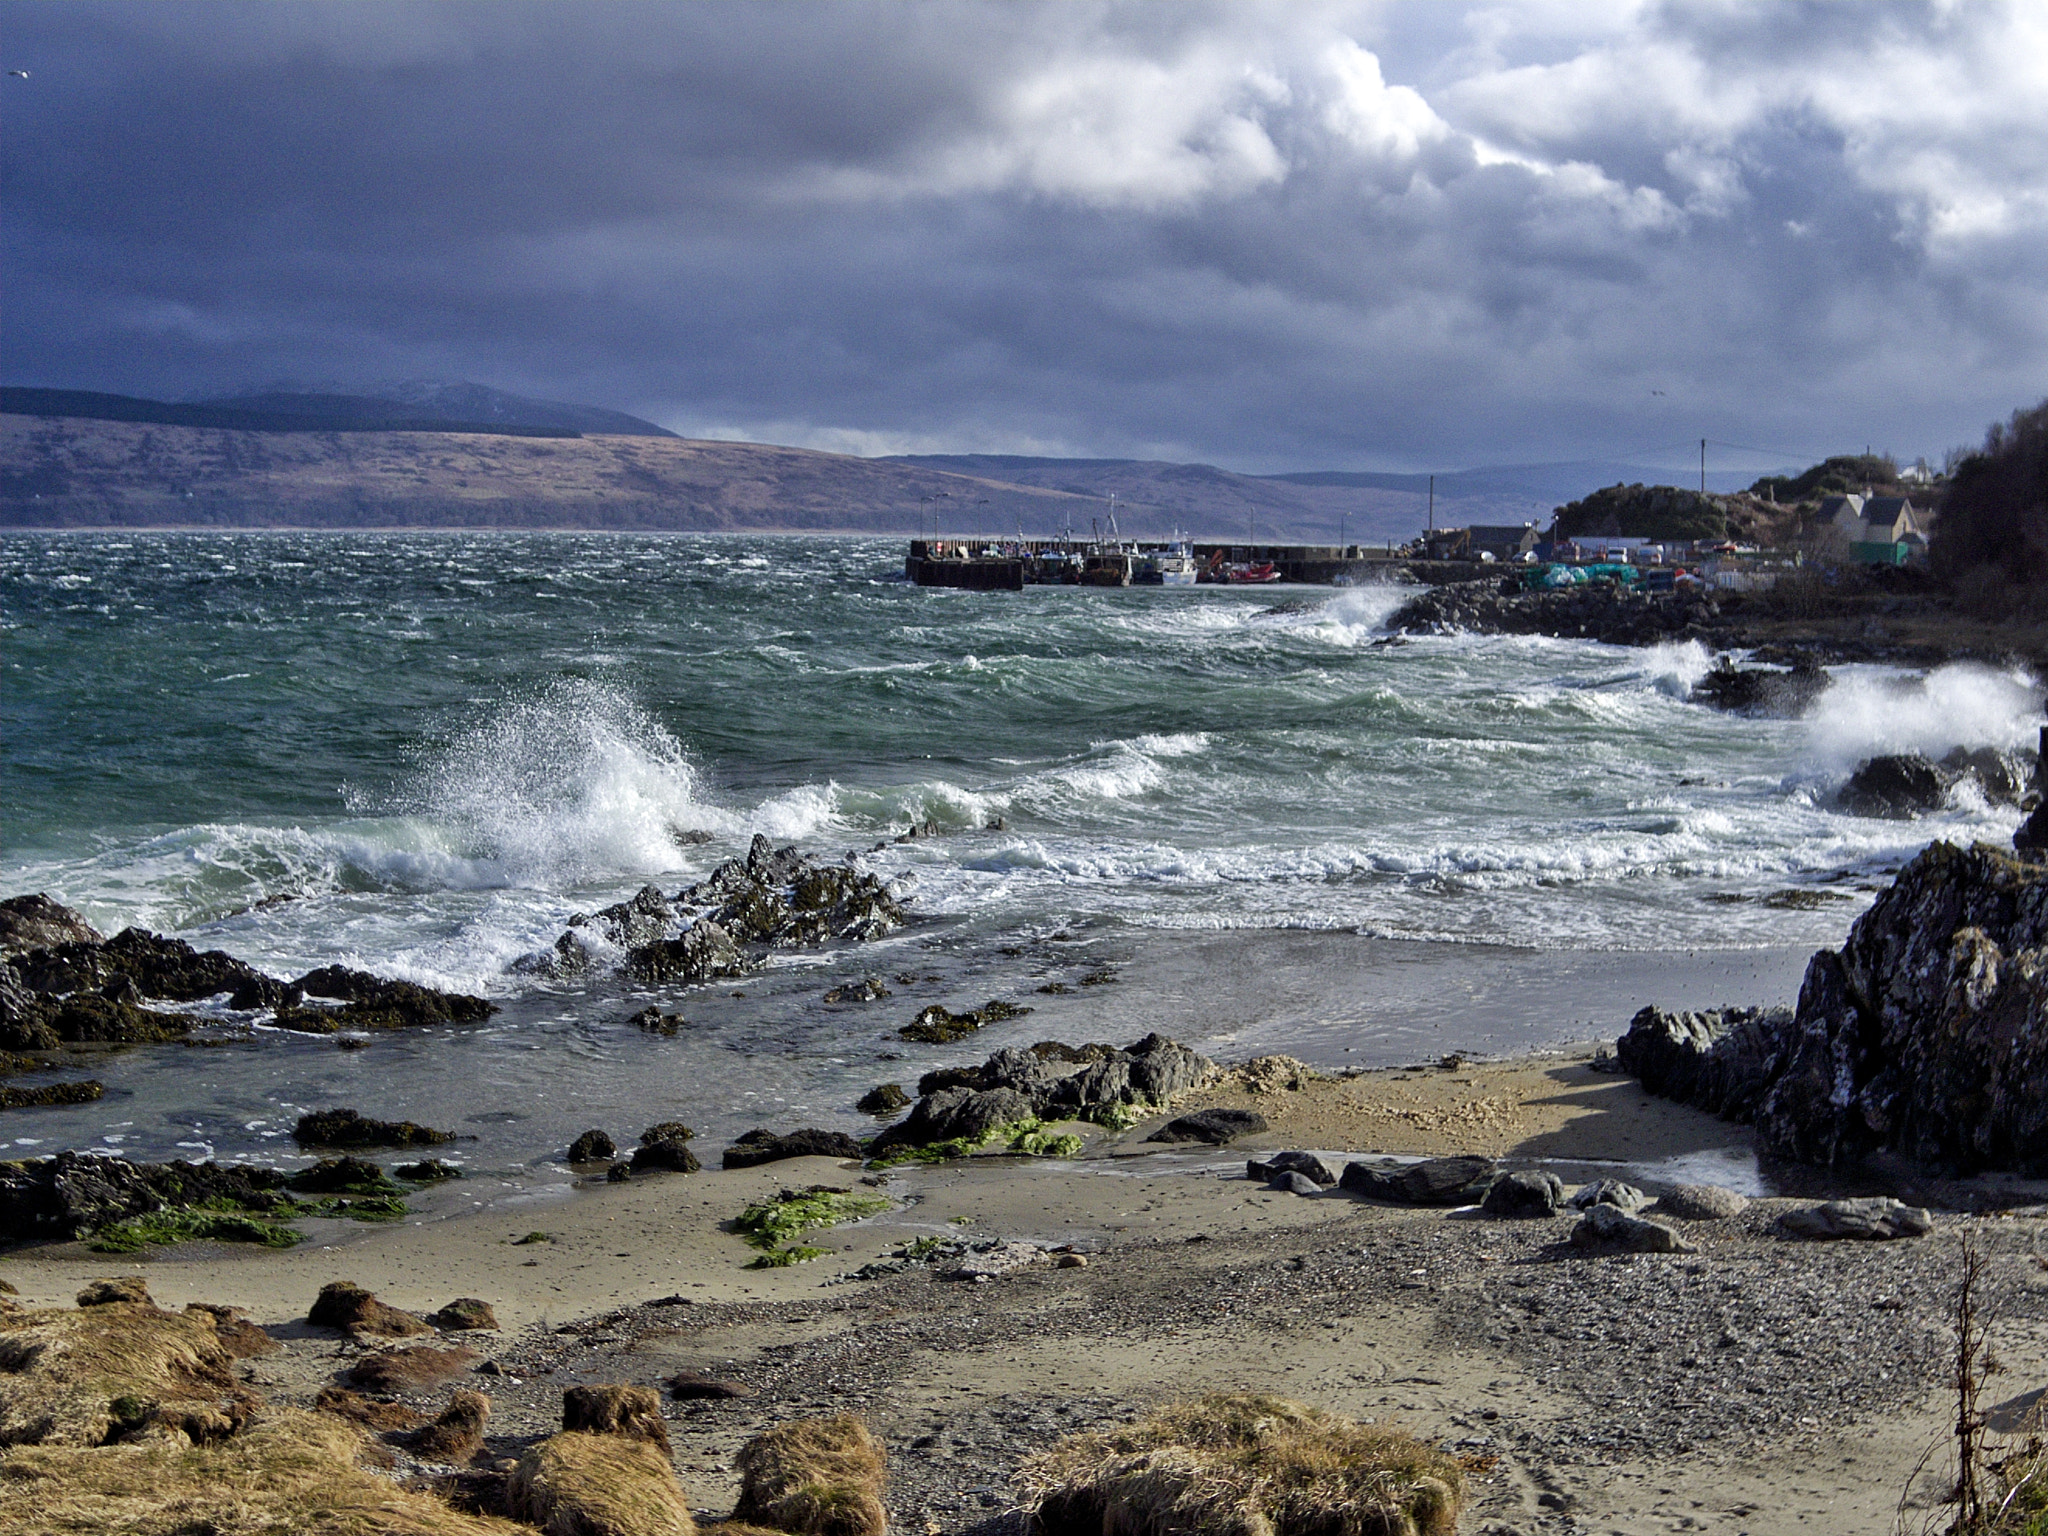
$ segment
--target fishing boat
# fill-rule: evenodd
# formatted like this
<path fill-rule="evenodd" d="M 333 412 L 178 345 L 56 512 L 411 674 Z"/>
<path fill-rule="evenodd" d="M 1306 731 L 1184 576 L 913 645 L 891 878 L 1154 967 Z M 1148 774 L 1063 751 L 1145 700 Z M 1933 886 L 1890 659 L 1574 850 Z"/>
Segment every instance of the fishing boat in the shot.
<path fill-rule="evenodd" d="M 1252 562 L 1225 566 L 1223 573 L 1225 582 L 1232 585 L 1245 584 L 1264 584 L 1278 581 L 1282 578 L 1272 562 Z"/>
<path fill-rule="evenodd" d="M 1198 577 L 1198 566 L 1190 544 L 1185 537 L 1176 531 L 1173 540 L 1164 548 L 1151 551 L 1143 557 L 1136 578 L 1140 583 L 1175 587 L 1196 585 Z"/>

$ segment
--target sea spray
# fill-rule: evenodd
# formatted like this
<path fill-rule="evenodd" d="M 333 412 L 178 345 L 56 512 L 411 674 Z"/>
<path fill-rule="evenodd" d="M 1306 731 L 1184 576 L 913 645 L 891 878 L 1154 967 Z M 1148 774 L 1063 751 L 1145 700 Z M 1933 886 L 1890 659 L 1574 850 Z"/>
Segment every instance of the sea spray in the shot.
<path fill-rule="evenodd" d="M 2011 749 L 2033 745 L 2042 720 L 2043 688 L 2031 674 L 2017 670 L 1997 670 L 1977 664 L 1959 663 L 1940 667 L 1922 677 L 1887 670 L 1842 668 L 1807 719 L 1812 756 L 1824 771 L 1843 775 L 1868 757 L 1890 753 L 1916 753 L 1936 759 L 1955 747 Z"/>

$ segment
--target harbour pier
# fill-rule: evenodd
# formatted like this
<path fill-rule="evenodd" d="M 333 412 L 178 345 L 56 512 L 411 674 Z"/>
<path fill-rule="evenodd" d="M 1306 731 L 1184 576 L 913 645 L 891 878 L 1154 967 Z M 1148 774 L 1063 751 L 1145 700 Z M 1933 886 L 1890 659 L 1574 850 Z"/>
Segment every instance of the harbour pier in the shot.
<path fill-rule="evenodd" d="M 1406 562 L 1397 552 L 1358 545 L 1294 545 L 1126 540 L 1118 543 L 1053 539 L 913 539 L 905 563 L 906 576 L 918 585 L 976 590 L 1021 590 L 1028 585 L 1126 586 L 1145 583 L 1148 557 L 1181 552 L 1192 554 L 1197 581 L 1236 584 L 1247 581 L 1343 585 L 1390 579 Z"/>

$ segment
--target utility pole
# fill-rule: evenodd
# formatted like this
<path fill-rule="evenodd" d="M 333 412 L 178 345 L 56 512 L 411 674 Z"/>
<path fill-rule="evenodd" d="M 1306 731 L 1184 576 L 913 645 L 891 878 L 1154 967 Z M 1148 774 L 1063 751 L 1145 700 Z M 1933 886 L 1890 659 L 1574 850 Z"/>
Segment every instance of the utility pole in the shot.
<path fill-rule="evenodd" d="M 1705 464 L 1707 440 L 1703 438 L 1700 442 L 1700 491 L 1703 497 L 1706 493 L 1706 471 Z"/>
<path fill-rule="evenodd" d="M 1428 485 L 1428 530 L 1433 533 L 1434 527 L 1434 475 L 1430 474 Z"/>

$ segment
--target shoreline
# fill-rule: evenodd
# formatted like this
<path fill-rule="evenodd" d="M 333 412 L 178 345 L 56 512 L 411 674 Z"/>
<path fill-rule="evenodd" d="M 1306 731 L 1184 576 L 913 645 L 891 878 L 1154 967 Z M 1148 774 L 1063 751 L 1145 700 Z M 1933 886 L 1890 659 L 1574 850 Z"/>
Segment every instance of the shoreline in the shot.
<path fill-rule="evenodd" d="M 1569 1218 L 1523 1221 L 1273 1191 L 1242 1176 L 1246 1156 L 1288 1146 L 1415 1157 L 1469 1151 L 1561 1169 L 1569 1183 L 1692 1157 L 1735 1167 L 1748 1155 L 1748 1132 L 1593 1069 L 1583 1047 L 1514 1059 L 1324 1077 L 1292 1090 L 1201 1089 L 1174 1106 L 1256 1107 L 1272 1128 L 1224 1147 L 1157 1151 L 1141 1140 L 1164 1114 L 1115 1136 L 1092 1127 L 1088 1150 L 1068 1162 L 986 1156 L 874 1174 L 824 1158 L 578 1186 L 559 1199 L 370 1228 L 276 1253 L 199 1245 L 119 1258 L 60 1243 L 0 1254 L 0 1272 L 31 1305 L 63 1305 L 89 1278 L 140 1272 L 161 1305 L 216 1301 L 246 1308 L 286 1349 L 248 1364 L 249 1382 L 277 1402 L 303 1404 L 360 1350 L 302 1321 L 321 1284 L 347 1278 L 414 1312 L 477 1295 L 496 1308 L 503 1333 L 452 1338 L 488 1352 L 504 1373 L 462 1378 L 493 1397 L 493 1453 L 550 1429 L 564 1384 L 598 1379 L 657 1383 L 682 1368 L 738 1381 L 748 1396 L 670 1405 L 678 1468 L 696 1506 L 729 1507 L 731 1453 L 748 1434 L 802 1412 L 862 1410 L 890 1450 L 895 1521 L 906 1530 L 968 1531 L 1008 1508 L 1008 1473 L 1054 1438 L 1196 1390 L 1271 1389 L 1361 1417 L 1390 1416 L 1480 1464 L 1464 1531 L 1601 1531 L 1879 1529 L 1888 1523 L 1917 1455 L 1942 1432 L 1942 1321 L 1958 1235 L 1970 1234 L 1999 1265 L 2008 1390 L 2048 1376 L 2048 1350 L 2032 1327 L 2048 1310 L 2030 1254 L 2044 1231 L 2041 1186 L 2006 1185 L 2007 1214 L 1939 1217 L 1929 1238 L 1888 1244 L 1795 1244 L 1773 1235 L 1771 1220 L 1797 1202 L 1769 1196 L 1730 1221 L 1678 1223 L 1697 1253 L 1586 1258 L 1564 1243 Z M 747 1270 L 753 1250 L 720 1225 L 778 1189 L 865 1178 L 898 1204 L 878 1217 L 809 1234 L 827 1256 L 789 1269 Z M 1074 1249 L 1086 1261 L 1064 1269 L 1042 1262 L 972 1285 L 915 1264 L 865 1280 L 841 1278 L 919 1238 L 951 1234 Z M 431 1410 L 448 1396 L 443 1387 L 402 1395 Z M 517 1246 L 536 1227 L 553 1240 Z"/>

